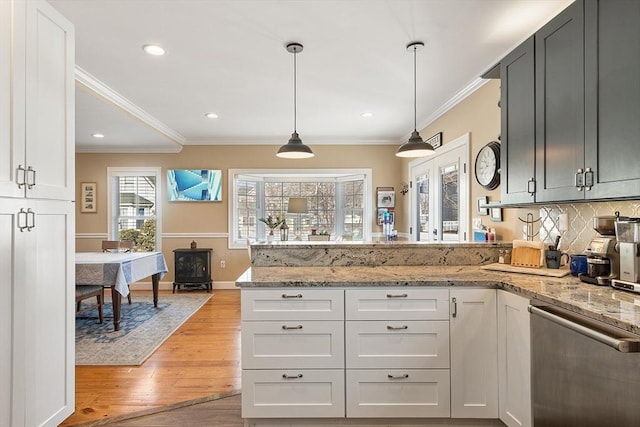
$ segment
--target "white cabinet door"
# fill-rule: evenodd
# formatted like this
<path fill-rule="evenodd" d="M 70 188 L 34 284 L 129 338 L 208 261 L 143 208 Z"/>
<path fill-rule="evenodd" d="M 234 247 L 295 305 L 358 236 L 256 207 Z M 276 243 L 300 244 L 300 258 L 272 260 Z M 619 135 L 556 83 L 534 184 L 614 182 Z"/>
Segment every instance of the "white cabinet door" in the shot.
<path fill-rule="evenodd" d="M 450 322 L 451 358 L 451 418 L 498 418 L 497 340 L 496 289 L 450 289 L 452 309 Z"/>
<path fill-rule="evenodd" d="M 347 418 L 354 418 L 363 417 L 368 418 L 380 417 L 388 418 L 450 417 L 449 398 L 449 371 L 445 369 L 390 369 L 388 370 L 346 370 L 347 384 Z"/>
<path fill-rule="evenodd" d="M 347 369 L 354 368 L 449 368 L 449 321 L 393 321 L 347 321 L 345 327 L 345 335 L 346 365 Z"/>
<path fill-rule="evenodd" d="M 349 289 L 345 291 L 345 319 L 350 320 L 447 320 L 449 312 L 448 298 L 449 290 L 445 288 L 433 288 L 403 287 L 404 288 Z"/>
<path fill-rule="evenodd" d="M 243 369 L 306 368 L 342 368 L 344 364 L 344 321 L 270 321 L 258 322 L 252 321 L 246 322 L 242 321 L 242 327 L 241 352 Z"/>
<path fill-rule="evenodd" d="M 311 370 L 284 369 L 280 370 L 244 370 L 242 374 L 242 418 L 343 418 L 345 414 L 344 393 L 344 370 Z M 291 425 L 289 422 L 278 425 Z"/>
<path fill-rule="evenodd" d="M 498 348 L 500 420 L 510 427 L 532 427 L 531 401 L 530 352 L 530 319 L 528 309 L 529 301 L 528 299 L 506 291 L 498 290 Z"/>
<path fill-rule="evenodd" d="M 344 319 L 344 290 L 338 289 L 279 288 L 281 289 L 243 289 L 241 297 L 241 311 L 243 320 L 340 320 Z"/>

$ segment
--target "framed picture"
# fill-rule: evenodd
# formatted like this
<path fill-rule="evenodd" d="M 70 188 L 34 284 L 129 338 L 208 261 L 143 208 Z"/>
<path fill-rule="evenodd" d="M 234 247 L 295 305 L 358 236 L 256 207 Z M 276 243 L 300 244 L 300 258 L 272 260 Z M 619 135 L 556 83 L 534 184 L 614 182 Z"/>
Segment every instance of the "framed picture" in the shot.
<path fill-rule="evenodd" d="M 97 189 L 97 183 L 93 182 L 81 182 L 80 203 L 80 211 L 83 213 L 97 213 L 97 197 L 96 193 Z"/>
<path fill-rule="evenodd" d="M 487 197 L 487 196 L 476 197 L 476 214 L 481 216 L 485 216 L 489 214 L 488 209 L 485 207 L 480 207 L 482 206 L 486 206 L 488 202 Z"/>
<path fill-rule="evenodd" d="M 377 187 L 377 208 L 395 208 L 395 192 L 393 187 Z"/>
<path fill-rule="evenodd" d="M 490 220 L 494 222 L 502 222 L 502 208 L 498 207 L 491 207 L 490 210 Z"/>
<path fill-rule="evenodd" d="M 171 169 L 167 171 L 168 201 L 222 201 L 222 170 L 200 169 Z"/>

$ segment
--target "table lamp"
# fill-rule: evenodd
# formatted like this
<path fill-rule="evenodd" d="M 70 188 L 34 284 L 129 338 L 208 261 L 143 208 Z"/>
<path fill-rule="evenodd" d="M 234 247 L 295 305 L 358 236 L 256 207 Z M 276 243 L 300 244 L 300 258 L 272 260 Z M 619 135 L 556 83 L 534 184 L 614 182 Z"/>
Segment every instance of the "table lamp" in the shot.
<path fill-rule="evenodd" d="M 296 240 L 301 240 L 301 221 L 300 214 L 308 213 L 307 199 L 302 197 L 290 197 L 288 204 L 287 213 L 292 213 L 297 214 L 297 225 L 295 226 L 295 230 Z"/>

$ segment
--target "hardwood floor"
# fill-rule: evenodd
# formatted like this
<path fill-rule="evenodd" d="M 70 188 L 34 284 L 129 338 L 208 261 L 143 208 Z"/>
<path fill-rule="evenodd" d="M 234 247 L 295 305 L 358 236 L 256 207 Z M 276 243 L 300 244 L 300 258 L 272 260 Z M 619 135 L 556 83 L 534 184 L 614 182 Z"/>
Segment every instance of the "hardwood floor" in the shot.
<path fill-rule="evenodd" d="M 240 343 L 240 290 L 213 290 L 214 296 L 186 322 L 141 366 L 76 366 L 76 412 L 60 425 L 68 426 L 149 409 L 184 401 L 201 398 L 214 394 L 239 391 L 241 386 Z"/>

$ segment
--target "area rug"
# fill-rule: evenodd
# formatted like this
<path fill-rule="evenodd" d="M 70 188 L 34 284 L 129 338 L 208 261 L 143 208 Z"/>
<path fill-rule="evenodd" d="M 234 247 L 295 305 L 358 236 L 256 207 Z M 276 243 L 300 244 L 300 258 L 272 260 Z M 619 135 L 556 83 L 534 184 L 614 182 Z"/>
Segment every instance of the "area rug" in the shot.
<path fill-rule="evenodd" d="M 82 301 L 82 311 L 76 315 L 76 365 L 140 365 L 180 326 L 212 297 L 212 294 L 190 293 L 192 294 L 160 294 L 157 308 L 153 306 L 152 295 L 133 295 L 133 300 L 130 306 L 124 298 L 121 308 L 120 331 L 113 331 L 112 305 L 108 296 L 105 297 L 104 314 L 104 324 L 99 324 L 96 304 L 90 299 Z"/>

